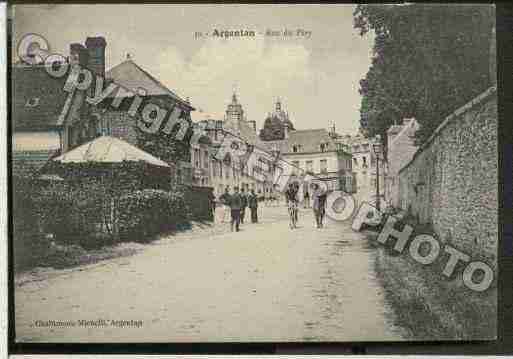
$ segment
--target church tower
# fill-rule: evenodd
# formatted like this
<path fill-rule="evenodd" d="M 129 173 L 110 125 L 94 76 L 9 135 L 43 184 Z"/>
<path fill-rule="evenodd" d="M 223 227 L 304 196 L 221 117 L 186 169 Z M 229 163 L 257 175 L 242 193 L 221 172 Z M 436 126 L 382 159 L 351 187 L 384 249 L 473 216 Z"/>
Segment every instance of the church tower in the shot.
<path fill-rule="evenodd" d="M 235 91 L 232 96 L 232 101 L 227 107 L 225 116 L 225 120 L 228 126 L 240 132 L 240 124 L 244 119 L 244 112 L 240 103 L 238 103 L 237 96 Z"/>
<path fill-rule="evenodd" d="M 278 98 L 275 104 L 275 108 L 273 113 L 268 114 L 268 115 L 264 122 L 264 125 L 260 132 L 260 139 L 264 141 L 271 141 L 287 139 L 291 131 L 295 131 L 295 129 L 292 122 L 290 121 L 288 112 L 283 110 L 281 100 Z"/>

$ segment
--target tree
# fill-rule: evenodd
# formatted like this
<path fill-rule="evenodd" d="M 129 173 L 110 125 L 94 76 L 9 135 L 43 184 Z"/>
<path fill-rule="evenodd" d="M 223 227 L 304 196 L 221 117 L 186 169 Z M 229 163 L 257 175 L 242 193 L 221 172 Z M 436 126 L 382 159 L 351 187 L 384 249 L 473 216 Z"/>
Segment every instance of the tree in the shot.
<path fill-rule="evenodd" d="M 441 5 L 419 4 L 409 5 L 358 5 L 354 12 L 354 27 L 359 30 L 362 37 L 373 30 L 375 36 L 372 63 L 364 79 L 360 81 L 359 91 L 362 96 L 360 111 L 361 116 L 360 121 L 363 133 L 371 137 L 379 134 L 386 139 L 386 131 L 391 125 L 409 117 L 415 117 L 422 127 L 416 134 L 417 143 L 424 142 L 447 115 L 476 96 L 490 86 L 489 69 L 489 52 L 492 27 L 496 25 L 494 7 L 490 5 L 463 5 L 447 4 Z"/>
<path fill-rule="evenodd" d="M 179 125 L 175 126 L 170 134 L 167 134 L 162 131 L 158 131 L 154 133 L 148 133 L 141 130 L 136 124 L 134 126 L 136 130 L 138 147 L 145 151 L 162 160 L 173 164 L 178 165 L 180 161 L 190 162 L 190 140 L 193 133 L 192 126 L 192 122 L 188 113 L 184 113 L 184 117 L 189 125 L 187 132 L 183 139 L 177 139 L 177 132 L 180 130 Z"/>

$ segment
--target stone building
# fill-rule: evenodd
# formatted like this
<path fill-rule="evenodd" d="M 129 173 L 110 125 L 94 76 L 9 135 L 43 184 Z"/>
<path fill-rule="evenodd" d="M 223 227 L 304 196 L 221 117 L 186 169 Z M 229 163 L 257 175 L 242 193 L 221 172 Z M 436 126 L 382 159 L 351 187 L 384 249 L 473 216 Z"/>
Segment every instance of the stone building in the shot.
<path fill-rule="evenodd" d="M 38 65 L 14 64 L 12 70 L 12 131 L 12 157 L 13 175 L 24 177 L 34 175 L 43 168 L 50 159 L 94 138 L 101 135 L 102 129 L 101 124 L 92 114 L 92 107 L 84 99 L 88 95 L 87 90 L 75 89 L 69 92 L 64 89 L 67 75 L 60 77 L 51 76 L 43 64 Z M 67 59 L 69 67 L 76 64 L 89 68 L 95 69 L 96 64 L 92 55 L 98 51 L 98 38 L 87 38 L 85 46 L 75 43 L 70 45 L 70 53 Z"/>
<path fill-rule="evenodd" d="M 337 142 L 346 147 L 351 154 L 352 162 L 352 169 L 356 184 L 355 188 L 356 196 L 359 201 L 369 201 L 374 203 L 376 199 L 377 175 L 377 163 L 376 156 L 373 150 L 373 145 L 377 144 L 381 146 L 381 141 L 377 138 L 369 139 L 359 133 L 353 136 L 349 135 L 337 136 Z M 384 201 L 385 176 L 386 166 L 383 160 L 383 153 L 379 153 L 379 187 L 380 201 Z"/>
<path fill-rule="evenodd" d="M 409 162 L 413 157 L 418 147 L 414 143 L 414 136 L 419 127 L 418 122 L 414 119 L 404 119 L 401 125 L 392 125 L 387 131 L 387 170 L 385 180 L 385 196 L 387 204 L 395 208 L 399 208 L 399 170 Z"/>
<path fill-rule="evenodd" d="M 325 129 L 314 129 L 296 130 L 287 112 L 282 109 L 281 101 L 277 100 L 275 107 L 275 111 L 267 116 L 259 136 L 262 143 L 268 151 L 276 153 L 284 160 L 290 163 L 298 169 L 290 175 L 296 176 L 303 172 L 309 173 L 327 182 L 331 189 L 342 189 L 347 192 L 352 192 L 353 182 L 351 155 L 336 141 L 334 136 Z M 301 193 L 308 190 L 309 183 L 304 183 Z"/>
<path fill-rule="evenodd" d="M 119 90 L 113 93 L 104 101 L 98 105 L 94 115 L 103 123 L 104 134 L 122 139 L 138 147 L 138 131 L 136 127 L 137 117 L 130 116 L 129 111 L 130 105 L 133 101 L 133 92 L 141 95 L 143 103 L 153 103 L 169 111 L 169 115 L 176 108 L 181 110 L 181 115 L 188 123 L 192 124 L 190 113 L 195 110 L 188 101 L 183 99 L 159 81 L 135 62 L 128 54 L 126 60 L 108 70 L 105 74 L 106 79 L 115 83 L 131 93 Z M 181 183 L 192 184 L 192 179 L 188 143 L 181 144 L 184 148 L 182 157 L 177 159 L 163 159 L 174 167 L 174 172 Z M 117 109 L 112 105 L 116 98 L 122 100 Z M 155 136 L 164 136 L 159 131 Z M 105 61 L 104 57 L 96 62 Z M 164 122 L 162 128 L 166 127 Z"/>
<path fill-rule="evenodd" d="M 224 117 L 222 120 L 216 115 L 200 112 L 194 114 L 195 124 L 203 123 L 208 138 L 198 143 L 191 146 L 191 156 L 193 172 L 193 183 L 198 186 L 204 186 L 213 187 L 216 197 L 222 194 L 227 186 L 231 190 L 236 186 L 249 190 L 253 189 L 257 192 L 263 193 L 266 184 L 248 175 L 227 158 L 226 161 L 219 161 L 214 156 L 226 135 L 236 136 L 240 138 L 245 142 L 251 145 L 257 146 L 261 146 L 261 142 L 256 133 L 256 125 L 255 121 L 250 121 L 245 117 L 242 105 L 238 100 L 237 96 L 234 92 L 230 103 L 227 106 Z"/>
<path fill-rule="evenodd" d="M 288 113 L 282 109 L 282 105 L 280 100 L 278 99 L 275 105 L 275 109 L 272 113 L 270 112 L 265 119 L 263 127 L 260 131 L 260 135 L 259 136 L 262 141 L 275 141 L 287 139 L 289 132 L 295 130 L 293 124 L 289 119 Z"/>

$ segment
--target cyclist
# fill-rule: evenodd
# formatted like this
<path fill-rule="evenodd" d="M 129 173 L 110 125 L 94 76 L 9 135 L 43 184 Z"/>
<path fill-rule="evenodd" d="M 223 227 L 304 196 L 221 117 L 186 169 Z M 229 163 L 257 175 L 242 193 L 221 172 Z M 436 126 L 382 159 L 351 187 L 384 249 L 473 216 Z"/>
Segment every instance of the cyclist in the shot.
<path fill-rule="evenodd" d="M 291 220 L 290 225 L 291 229 L 295 228 L 298 220 L 298 207 L 299 201 L 297 197 L 299 186 L 297 183 L 290 183 L 288 188 L 285 193 L 285 197 L 287 202 L 290 219 Z"/>

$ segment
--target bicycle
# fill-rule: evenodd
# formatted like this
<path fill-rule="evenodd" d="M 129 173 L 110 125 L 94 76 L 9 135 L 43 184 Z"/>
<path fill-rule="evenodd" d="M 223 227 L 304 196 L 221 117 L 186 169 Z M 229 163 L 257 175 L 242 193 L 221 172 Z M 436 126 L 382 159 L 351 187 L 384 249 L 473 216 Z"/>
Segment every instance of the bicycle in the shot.
<path fill-rule="evenodd" d="M 298 203 L 294 201 L 289 201 L 288 205 L 288 209 L 290 221 L 289 225 L 291 229 L 293 229 L 297 228 L 298 214 Z"/>

